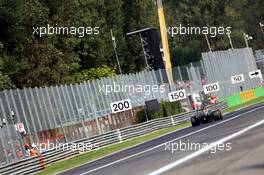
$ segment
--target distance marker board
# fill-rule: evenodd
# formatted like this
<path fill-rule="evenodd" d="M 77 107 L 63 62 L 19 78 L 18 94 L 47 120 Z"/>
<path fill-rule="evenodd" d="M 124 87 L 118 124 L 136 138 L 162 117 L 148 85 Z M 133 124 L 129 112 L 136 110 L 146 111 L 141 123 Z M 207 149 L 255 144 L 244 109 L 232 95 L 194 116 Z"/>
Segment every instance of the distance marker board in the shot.
<path fill-rule="evenodd" d="M 110 104 L 112 112 L 112 113 L 116 113 L 121 112 L 132 109 L 132 105 L 130 99 L 126 99 L 124 100 L 118 101 Z"/>
<path fill-rule="evenodd" d="M 219 91 L 220 89 L 218 81 L 217 83 L 208 84 L 203 86 L 204 90 L 204 93 L 207 94 Z"/>
<path fill-rule="evenodd" d="M 169 93 L 168 94 L 170 103 L 171 102 L 172 102 L 184 99 L 187 97 L 185 89 L 180 90 L 176 91 Z"/>

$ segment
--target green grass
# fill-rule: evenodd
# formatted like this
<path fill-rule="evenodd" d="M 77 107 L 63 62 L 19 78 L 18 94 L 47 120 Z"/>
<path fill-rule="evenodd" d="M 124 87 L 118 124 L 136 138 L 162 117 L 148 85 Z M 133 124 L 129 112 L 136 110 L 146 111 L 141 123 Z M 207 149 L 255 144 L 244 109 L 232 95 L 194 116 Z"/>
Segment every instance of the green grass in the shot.
<path fill-rule="evenodd" d="M 246 102 L 242 104 L 230 107 L 222 111 L 224 113 L 229 113 L 240 109 L 246 107 L 256 104 L 263 102 L 264 102 L 264 97 L 259 97 L 257 98 L 256 98 L 252 100 Z"/>
<path fill-rule="evenodd" d="M 149 141 L 177 130 L 191 125 L 190 122 L 186 122 L 179 125 L 171 127 L 158 130 L 142 136 L 136 137 L 132 139 L 115 144 L 104 147 L 97 150 L 82 154 L 79 155 L 71 158 L 54 163 L 48 166 L 42 171 L 37 174 L 41 175 L 49 175 L 53 174 L 75 167 L 79 166 L 83 164 L 94 160 L 110 154 L 116 152 L 120 151 L 133 146 Z"/>

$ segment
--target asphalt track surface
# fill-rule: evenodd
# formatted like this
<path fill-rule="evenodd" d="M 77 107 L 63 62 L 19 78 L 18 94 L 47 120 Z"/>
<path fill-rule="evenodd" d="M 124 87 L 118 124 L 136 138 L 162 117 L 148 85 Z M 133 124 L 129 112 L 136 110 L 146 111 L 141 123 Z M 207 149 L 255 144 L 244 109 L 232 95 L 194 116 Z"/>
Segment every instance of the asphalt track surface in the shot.
<path fill-rule="evenodd" d="M 190 145 L 195 144 L 201 145 L 208 144 L 218 141 L 264 120 L 264 104 L 260 104 L 225 115 L 223 120 L 201 125 L 197 127 L 190 127 L 180 130 L 159 138 L 139 145 L 134 147 L 105 157 L 61 173 L 63 175 L 132 175 L 159 174 L 174 175 L 178 174 L 191 175 L 209 175 L 213 174 L 216 175 L 220 174 L 235 175 L 237 174 L 242 175 L 264 175 L 264 125 L 263 123 L 227 141 L 214 153 L 215 149 L 211 149 L 201 154 L 168 169 L 162 173 L 158 173 L 158 170 L 176 162 L 178 162 L 193 154 L 197 153 L 199 150 Z M 189 150 L 179 150 L 180 142 L 186 144 L 185 148 L 189 143 Z M 182 143 L 182 149 L 185 149 Z"/>

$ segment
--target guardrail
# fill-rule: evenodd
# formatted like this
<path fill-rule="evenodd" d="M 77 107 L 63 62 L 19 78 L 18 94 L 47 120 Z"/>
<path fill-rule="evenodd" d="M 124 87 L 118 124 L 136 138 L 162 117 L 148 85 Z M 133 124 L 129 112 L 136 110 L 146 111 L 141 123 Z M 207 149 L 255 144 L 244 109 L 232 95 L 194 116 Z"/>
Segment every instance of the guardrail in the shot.
<path fill-rule="evenodd" d="M 112 144 L 120 142 L 126 140 L 164 128 L 174 126 L 189 121 L 191 116 L 195 115 L 197 111 L 191 111 L 193 112 L 184 113 L 168 117 L 160 118 L 148 121 L 140 124 L 134 125 L 128 127 L 115 130 L 96 136 L 85 139 L 78 140 L 72 143 L 66 143 L 55 149 L 43 152 L 42 155 L 43 163 L 40 164 L 39 157 L 28 158 L 17 162 L 6 165 L 0 167 L 0 174 L 7 175 L 23 175 L 34 174 L 42 169 L 46 166 L 54 162 L 77 155 L 81 153 L 89 151 Z M 220 103 L 210 106 L 209 105 L 209 109 L 223 109 L 227 108 L 227 102 L 220 102 Z M 65 144 L 67 145 L 66 150 L 65 148 Z"/>
<path fill-rule="evenodd" d="M 79 151 L 77 150 L 67 150 L 59 149 L 55 149 L 53 150 L 47 151 L 42 153 L 42 155 L 43 163 L 42 165 L 40 162 L 40 157 L 38 156 L 31 158 L 29 158 L 22 160 L 3 166 L 0 167 L 0 174 L 7 175 L 11 175 L 9 174 L 16 175 L 26 175 L 34 173 L 39 171 L 43 169 L 43 166 L 44 163 L 44 167 L 45 166 L 54 162 L 79 154 Z"/>

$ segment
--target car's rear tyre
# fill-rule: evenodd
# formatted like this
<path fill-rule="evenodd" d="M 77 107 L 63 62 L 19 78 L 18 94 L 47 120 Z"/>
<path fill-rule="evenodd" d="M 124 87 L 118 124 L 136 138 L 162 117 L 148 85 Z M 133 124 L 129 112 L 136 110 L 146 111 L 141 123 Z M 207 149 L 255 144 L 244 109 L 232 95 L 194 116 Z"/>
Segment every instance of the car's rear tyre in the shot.
<path fill-rule="evenodd" d="M 207 117 L 207 122 L 209 122 L 209 123 L 213 121 L 214 118 L 213 113 L 210 113 Z"/>
<path fill-rule="evenodd" d="M 223 119 L 223 116 L 221 111 L 219 109 L 218 114 L 219 112 L 219 118 L 222 119 Z"/>
<path fill-rule="evenodd" d="M 213 114 L 213 119 L 216 121 L 222 119 L 222 115 L 221 111 L 214 111 Z"/>
<path fill-rule="evenodd" d="M 198 116 L 192 116 L 191 119 L 191 123 L 193 127 L 200 125 L 200 122 L 198 118 L 196 117 Z"/>

